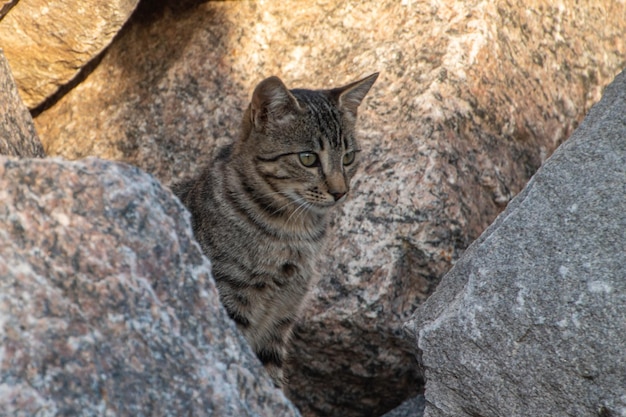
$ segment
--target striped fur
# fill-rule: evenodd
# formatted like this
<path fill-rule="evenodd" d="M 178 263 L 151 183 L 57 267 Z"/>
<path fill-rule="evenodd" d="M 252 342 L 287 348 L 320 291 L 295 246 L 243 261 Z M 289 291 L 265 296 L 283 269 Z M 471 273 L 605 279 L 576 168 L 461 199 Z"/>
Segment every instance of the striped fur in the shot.
<path fill-rule="evenodd" d="M 212 262 L 214 274 L 222 303 L 278 386 L 284 385 L 282 368 L 291 331 L 310 289 L 318 279 L 316 267 L 327 232 L 327 213 L 333 206 L 344 199 L 357 168 L 359 147 L 353 134 L 357 108 L 379 74 L 374 74 L 364 79 L 340 88 L 329 90 L 288 90 L 277 77 L 269 77 L 256 87 L 250 104 L 244 115 L 241 136 L 235 143 L 222 150 L 214 162 L 193 179 L 174 186 L 173 191 L 190 210 L 196 239 Z M 303 152 L 305 162 L 316 161 L 308 167 L 300 160 Z"/>

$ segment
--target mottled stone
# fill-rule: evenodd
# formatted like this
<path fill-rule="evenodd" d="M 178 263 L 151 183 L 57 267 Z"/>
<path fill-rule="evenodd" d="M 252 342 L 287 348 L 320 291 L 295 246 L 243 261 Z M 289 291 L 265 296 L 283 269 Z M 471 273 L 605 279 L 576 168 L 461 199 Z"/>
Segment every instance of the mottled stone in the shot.
<path fill-rule="evenodd" d="M 72 159 L 90 155 L 130 162 L 154 174 L 165 183 L 191 175 L 213 155 L 216 148 L 237 138 L 240 118 L 256 82 L 275 73 L 290 86 L 320 88 L 339 85 L 378 70 L 382 74 L 360 108 L 359 121 L 363 163 L 348 200 L 337 213 L 322 269 L 324 277 L 315 291 L 294 339 L 290 394 L 306 415 L 360 416 L 382 414 L 420 391 L 420 377 L 412 345 L 402 338 L 402 326 L 472 240 L 487 227 L 555 148 L 567 138 L 623 64 L 626 4 L 607 1 L 584 3 L 568 0 L 549 5 L 542 1 L 370 1 L 356 2 L 215 2 L 173 10 L 166 5 L 155 10 L 146 2 L 107 52 L 99 66 L 76 88 L 35 121 L 47 151 Z"/>
<path fill-rule="evenodd" d="M 12 416 L 189 416 L 296 416 L 300 414 L 274 386 L 222 308 L 210 272 L 210 265 L 193 239 L 188 216 L 179 201 L 150 176 L 126 165 L 92 159 L 74 163 L 51 160 L 14 160 L 0 157 L 0 346 L 0 414 Z"/>
<path fill-rule="evenodd" d="M 626 344 L 626 187 L 626 72 L 622 72 L 606 90 L 603 97 L 569 139 L 544 164 L 522 192 L 471 247 L 442 281 L 438 289 L 420 308 L 411 326 L 418 337 L 426 373 L 426 416 L 626 416 L 626 366 L 624 348 Z"/>
<path fill-rule="evenodd" d="M 19 95 L 9 66 L 3 53 L 2 49 L 0 49 L 0 155 L 5 155 L 23 157 L 45 157 L 43 147 L 36 133 L 32 118 L 28 110 L 24 105 Z"/>
<path fill-rule="evenodd" d="M 40 104 L 77 75 L 80 70 L 109 44 L 136 7 L 138 0 L 99 1 L 95 0 L 23 0 L 17 2 L 0 21 L 0 42 L 11 65 L 22 98 L 27 106 L 32 109 Z"/>

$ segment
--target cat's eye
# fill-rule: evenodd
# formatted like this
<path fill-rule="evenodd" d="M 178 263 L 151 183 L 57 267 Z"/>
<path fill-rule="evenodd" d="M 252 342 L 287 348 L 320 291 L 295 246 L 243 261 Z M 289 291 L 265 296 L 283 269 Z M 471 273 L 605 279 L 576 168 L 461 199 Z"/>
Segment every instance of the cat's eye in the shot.
<path fill-rule="evenodd" d="M 299 154 L 299 156 L 300 162 L 306 167 L 311 167 L 317 165 L 318 161 L 318 157 L 317 154 L 309 152 L 303 152 Z"/>
<path fill-rule="evenodd" d="M 353 163 L 355 159 L 355 152 L 353 151 L 345 154 L 343 158 L 343 164 L 345 165 L 349 165 Z"/>

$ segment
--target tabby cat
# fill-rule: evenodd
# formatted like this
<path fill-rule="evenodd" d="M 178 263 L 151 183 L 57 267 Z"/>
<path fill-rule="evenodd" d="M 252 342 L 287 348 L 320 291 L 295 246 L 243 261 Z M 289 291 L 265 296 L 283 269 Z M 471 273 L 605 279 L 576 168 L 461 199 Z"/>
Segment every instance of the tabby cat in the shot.
<path fill-rule="evenodd" d="M 222 304 L 244 335 L 278 387 L 284 384 L 282 368 L 291 331 L 308 292 L 317 281 L 316 265 L 320 256 L 326 234 L 329 210 L 344 199 L 349 190 L 351 179 L 357 170 L 359 147 L 355 137 L 357 108 L 377 78 L 377 73 L 343 87 L 327 90 L 288 89 L 276 76 L 265 79 L 257 86 L 243 118 L 241 134 L 238 140 L 221 150 L 214 162 L 193 179 L 174 186 L 173 191 L 191 212 L 194 235 L 211 262 Z"/>

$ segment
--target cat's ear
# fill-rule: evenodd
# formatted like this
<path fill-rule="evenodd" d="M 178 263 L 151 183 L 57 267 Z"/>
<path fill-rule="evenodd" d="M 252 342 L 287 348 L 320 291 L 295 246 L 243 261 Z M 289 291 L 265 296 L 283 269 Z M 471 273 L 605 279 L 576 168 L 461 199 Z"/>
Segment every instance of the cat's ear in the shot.
<path fill-rule="evenodd" d="M 358 107 L 378 77 L 379 73 L 374 73 L 369 76 L 345 86 L 330 90 L 330 93 L 338 104 L 338 107 L 352 115 L 352 117 L 356 118 L 357 110 Z"/>
<path fill-rule="evenodd" d="M 292 95 L 282 81 L 275 75 L 264 80 L 258 84 L 254 91 L 250 105 L 250 117 L 252 124 L 257 131 L 261 131 L 267 123 L 272 123 L 279 124 L 287 121 L 293 116 L 302 111 L 297 99 Z"/>

